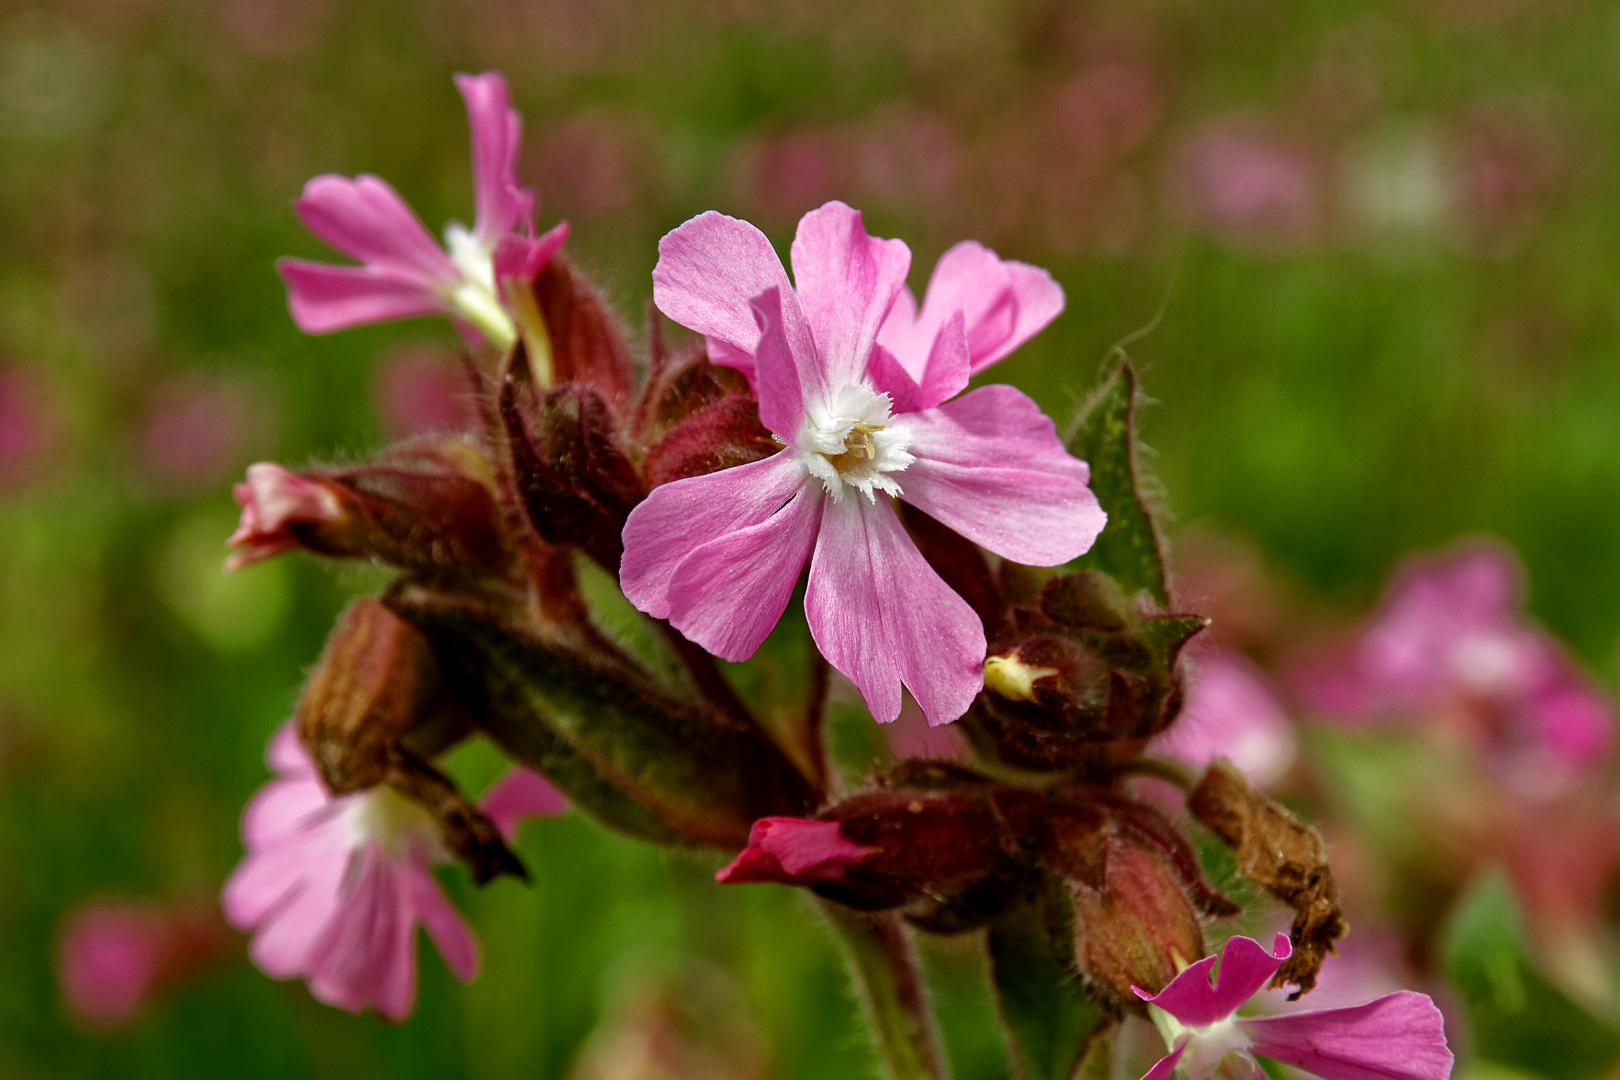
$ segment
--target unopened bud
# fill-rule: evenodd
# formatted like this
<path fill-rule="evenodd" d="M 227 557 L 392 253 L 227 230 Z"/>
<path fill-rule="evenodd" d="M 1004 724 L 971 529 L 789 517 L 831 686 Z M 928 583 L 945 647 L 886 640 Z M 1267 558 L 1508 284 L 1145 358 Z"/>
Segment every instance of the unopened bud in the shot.
<path fill-rule="evenodd" d="M 299 736 L 330 791 L 338 796 L 382 784 L 409 732 L 447 706 L 437 667 L 426 637 L 375 599 L 363 598 L 353 601 L 339 617 L 322 656 L 306 683 L 294 712 Z"/>
<path fill-rule="evenodd" d="M 1117 830 L 1107 839 L 1103 880 L 1100 888 L 1079 880 L 1070 880 L 1076 915 L 1075 931 L 1076 959 L 1081 969 L 1121 1005 L 1134 1003 L 1132 986 L 1159 992 L 1186 966 L 1206 953 L 1199 916 L 1181 883 L 1179 874 L 1162 852 L 1143 845 L 1126 833 Z"/>

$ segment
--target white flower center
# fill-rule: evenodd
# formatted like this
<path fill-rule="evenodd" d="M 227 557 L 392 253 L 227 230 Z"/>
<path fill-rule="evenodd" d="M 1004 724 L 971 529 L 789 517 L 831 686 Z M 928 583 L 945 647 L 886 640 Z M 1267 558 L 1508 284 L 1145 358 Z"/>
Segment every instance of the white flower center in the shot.
<path fill-rule="evenodd" d="M 517 328 L 501 303 L 497 294 L 491 250 L 482 245 L 473 233 L 458 223 L 452 222 L 445 229 L 445 239 L 449 257 L 461 273 L 461 281 L 448 291 L 447 297 L 462 316 L 488 338 L 492 344 L 503 350 L 511 347 L 517 339 Z"/>
<path fill-rule="evenodd" d="M 1185 1042 L 1186 1048 L 1176 1069 L 1187 1080 L 1249 1080 L 1263 1075 L 1250 1052 L 1251 1040 L 1238 1026 L 1238 1017 L 1230 1015 L 1209 1025 L 1190 1028 L 1159 1007 L 1149 1005 L 1149 1013 L 1169 1049 L 1173 1051 L 1177 1044 Z"/>
<path fill-rule="evenodd" d="M 385 784 L 350 797 L 353 801 L 345 812 L 350 846 L 356 850 L 368 844 L 376 844 L 385 854 L 396 858 L 404 855 L 414 846 L 439 854 L 441 850 L 436 822 L 428 811 Z"/>
<path fill-rule="evenodd" d="M 825 403 L 808 403 L 805 420 L 795 444 L 801 461 L 809 473 L 819 479 L 835 502 L 841 502 L 848 488 L 853 488 L 875 503 L 878 490 L 890 495 L 901 495 L 900 485 L 888 474 L 905 470 L 915 459 L 907 450 L 909 438 L 890 427 L 891 403 L 887 394 L 878 393 L 865 385 L 845 385 Z"/>

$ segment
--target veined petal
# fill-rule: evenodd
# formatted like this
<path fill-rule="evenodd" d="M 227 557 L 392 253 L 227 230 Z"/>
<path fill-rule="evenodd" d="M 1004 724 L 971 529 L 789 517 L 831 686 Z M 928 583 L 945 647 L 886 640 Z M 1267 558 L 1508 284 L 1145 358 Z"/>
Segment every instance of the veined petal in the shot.
<path fill-rule="evenodd" d="M 1443 1016 L 1428 996 L 1410 991 L 1399 991 L 1359 1006 L 1239 1020 L 1239 1025 L 1253 1042 L 1253 1053 L 1289 1064 L 1330 1080 L 1447 1080 L 1455 1060 L 1446 1043 Z"/>
<path fill-rule="evenodd" d="M 766 428 L 783 439 L 794 440 L 804 420 L 806 394 L 812 394 L 824 399 L 826 391 L 814 353 L 795 353 L 786 327 L 785 310 L 796 302 L 773 287 L 754 299 L 751 306 L 760 332 L 755 351 L 753 381 L 758 397 L 760 419 Z"/>
<path fill-rule="evenodd" d="M 412 911 L 436 946 L 451 972 L 464 982 L 471 981 L 478 974 L 480 959 L 477 939 L 459 911 L 447 898 L 437 881 L 426 867 L 414 865 L 401 870 L 409 896 Z"/>
<path fill-rule="evenodd" d="M 772 287 L 778 289 L 782 298 L 784 332 L 795 355 L 814 355 L 809 329 L 786 273 L 768 239 L 753 225 L 711 210 L 684 223 L 659 240 L 659 260 L 653 271 L 655 305 L 672 320 L 752 357 L 760 334 L 751 303 Z"/>
<path fill-rule="evenodd" d="M 1187 1042 L 1184 1041 L 1171 1052 L 1157 1061 L 1142 1078 L 1142 1080 L 1167 1080 L 1171 1076 L 1186 1050 Z"/>
<path fill-rule="evenodd" d="M 716 337 L 708 336 L 705 340 L 707 356 L 711 363 L 732 368 L 742 373 L 747 380 L 751 388 L 755 386 L 755 362 L 752 352 L 745 352 Z"/>
<path fill-rule="evenodd" d="M 670 617 L 670 585 L 679 564 L 699 547 L 729 533 L 763 522 L 783 507 L 805 483 L 804 467 L 787 455 L 777 454 L 759 461 L 662 485 L 631 511 L 622 534 L 624 550 L 620 566 L 620 582 L 625 595 L 639 609 L 657 618 Z"/>
<path fill-rule="evenodd" d="M 1001 260 L 993 251 L 974 241 L 964 241 L 950 248 L 939 260 L 929 282 L 921 308 L 909 325 L 895 314 L 885 326 L 879 339 L 909 366 L 928 351 L 939 332 L 957 311 L 964 312 L 974 374 L 986 369 L 1042 329 L 1064 309 L 1063 289 L 1042 269 L 1018 262 Z"/>
<path fill-rule="evenodd" d="M 356 851 L 356 864 L 333 914 L 316 943 L 311 947 L 307 983 L 318 1000 L 356 1013 L 373 1002 L 384 985 L 396 958 L 391 955 L 402 915 L 384 855 L 373 844 Z M 379 1011 L 397 1018 L 409 1010 L 390 1014 L 377 1002 Z M 414 980 L 414 948 L 410 960 Z"/>
<path fill-rule="evenodd" d="M 887 723 L 900 715 L 902 683 L 912 691 L 932 727 L 961 717 L 982 685 L 985 636 L 977 615 L 928 565 L 898 521 L 889 501 L 851 498 L 839 503 L 826 499 L 812 561 L 805 606 L 809 625 L 818 648 L 831 664 L 856 683 L 876 721 Z"/>
<path fill-rule="evenodd" d="M 533 193 L 521 187 L 516 180 L 516 167 L 521 145 L 521 117 L 511 106 L 508 88 L 503 76 L 495 71 L 478 75 L 457 74 L 454 80 L 467 109 L 471 137 L 476 213 L 474 233 L 487 249 L 492 248 L 498 239 L 521 224 L 531 227 L 535 201 Z"/>
<path fill-rule="evenodd" d="M 831 390 L 859 381 L 864 372 L 878 332 L 905 283 L 912 256 L 903 240 L 874 238 L 865 232 L 860 212 L 834 200 L 802 217 L 791 249 L 791 261 L 799 299 L 814 338 L 824 381 Z"/>
<path fill-rule="evenodd" d="M 461 278 L 458 269 L 391 185 L 374 176 L 362 175 L 354 179 L 328 174 L 312 178 L 292 205 L 307 227 L 330 246 L 391 277 L 415 283 L 427 290 L 453 284 Z"/>
<path fill-rule="evenodd" d="M 333 265 L 282 257 L 275 264 L 286 286 L 289 311 L 300 330 L 313 334 L 326 333 L 365 324 L 423 315 L 447 313 L 450 309 L 442 294 L 414 276 L 405 279 L 367 267 Z"/>
<path fill-rule="evenodd" d="M 1239 936 L 1229 938 L 1222 951 L 1218 976 L 1213 986 L 1208 975 L 1216 962 L 1216 957 L 1206 957 L 1187 967 L 1156 996 L 1136 988 L 1136 996 L 1162 1009 L 1184 1025 L 1191 1027 L 1206 1027 L 1232 1015 L 1269 981 L 1281 965 L 1292 953 L 1287 934 L 1277 934 L 1273 951 L 1269 953 L 1255 939 Z"/>
<path fill-rule="evenodd" d="M 716 538 L 693 551 L 676 567 L 668 591 L 671 623 L 688 638 L 723 659 L 735 662 L 749 658 L 781 617 L 810 551 L 818 524 L 820 506 L 826 497 L 813 482 L 805 482 L 785 505 L 763 521 Z"/>
<path fill-rule="evenodd" d="M 291 779 L 272 780 L 257 791 L 244 809 L 241 821 L 241 833 L 245 846 L 253 850 L 294 835 L 319 823 L 318 819 L 333 802 L 318 778 L 301 776 Z"/>
<path fill-rule="evenodd" d="M 1054 423 L 1024 393 L 1005 385 L 981 387 L 937 408 L 896 416 L 891 424 L 909 439 L 907 447 L 917 460 L 900 476 L 904 499 L 978 544 L 1006 558 L 1032 565 L 1059 565 L 1089 550 L 1107 519 L 1088 486 L 1089 466 L 1067 453 L 1057 436 Z"/>
<path fill-rule="evenodd" d="M 919 373 L 912 372 L 880 342 L 873 348 L 868 366 L 868 372 L 876 388 L 889 395 L 895 413 L 909 413 L 935 407 L 955 396 L 966 388 L 970 378 L 968 349 L 962 312 L 957 312 L 938 333 Z"/>

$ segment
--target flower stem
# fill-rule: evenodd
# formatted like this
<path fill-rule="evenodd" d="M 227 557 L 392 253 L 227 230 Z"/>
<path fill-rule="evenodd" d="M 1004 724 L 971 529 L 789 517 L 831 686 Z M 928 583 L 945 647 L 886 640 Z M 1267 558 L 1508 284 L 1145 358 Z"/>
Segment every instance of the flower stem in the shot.
<path fill-rule="evenodd" d="M 1189 791 L 1198 783 L 1198 776 L 1193 769 L 1183 763 L 1170 758 L 1144 754 L 1115 763 L 1113 767 L 1114 774 L 1134 774 L 1151 776 L 1169 783 L 1184 791 Z"/>
<path fill-rule="evenodd" d="M 874 1042 L 889 1080 L 948 1080 L 949 1075 L 928 1003 L 915 951 L 897 915 L 862 915 L 834 902 L 822 900 L 819 904 L 844 943 L 854 982 L 864 1002 Z"/>

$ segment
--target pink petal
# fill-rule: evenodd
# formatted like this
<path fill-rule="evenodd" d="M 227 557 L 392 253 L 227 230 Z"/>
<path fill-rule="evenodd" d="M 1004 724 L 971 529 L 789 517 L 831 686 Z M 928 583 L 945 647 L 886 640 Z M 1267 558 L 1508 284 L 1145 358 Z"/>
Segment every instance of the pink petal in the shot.
<path fill-rule="evenodd" d="M 235 874 L 226 887 L 226 915 L 238 928 L 246 928 L 241 917 L 249 913 L 246 902 L 254 885 L 274 879 L 285 882 L 285 889 L 259 920 L 249 953 L 254 963 L 272 977 L 283 978 L 307 973 L 312 951 L 341 905 L 342 884 L 349 869 L 351 852 L 346 844 L 314 845 L 303 851 L 291 847 L 275 852 L 275 863 L 265 864 L 266 858 L 245 860 L 236 873 L 255 877 L 239 882 Z M 296 859 L 301 863 L 302 873 L 288 866 Z M 258 900 L 272 894 L 269 888 L 259 894 Z M 232 885 L 240 886 L 233 897 Z"/>
<path fill-rule="evenodd" d="M 814 483 L 804 483 L 789 501 L 766 520 L 712 540 L 691 553 L 677 568 L 669 584 L 670 621 L 683 635 L 723 659 L 737 663 L 750 657 L 781 618 L 814 542 L 824 495 Z"/>
<path fill-rule="evenodd" d="M 1154 749 L 1201 768 L 1220 756 L 1228 758 L 1255 784 L 1264 788 L 1282 778 L 1294 760 L 1298 747 L 1292 724 L 1258 670 L 1235 656 L 1219 655 L 1204 658 L 1191 679 L 1181 717 L 1154 743 Z"/>
<path fill-rule="evenodd" d="M 401 282 L 413 282 L 424 290 L 433 290 L 460 280 L 460 272 L 400 196 L 384 180 L 366 174 L 353 179 L 333 175 L 321 175 L 307 182 L 302 196 L 294 201 L 295 210 L 311 231 L 334 248 L 360 261 L 372 270 Z"/>
<path fill-rule="evenodd" d="M 974 373 L 984 370 L 1038 332 L 1062 311 L 1065 303 L 1062 290 L 1045 270 L 1022 263 L 1000 260 L 994 252 L 971 240 L 954 246 L 941 257 L 931 277 L 920 312 L 909 323 L 902 318 L 903 311 L 891 316 L 879 338 L 909 368 L 925 354 L 939 331 L 958 310 L 964 313 Z"/>
<path fill-rule="evenodd" d="M 1187 967 L 1156 996 L 1132 987 L 1139 998 L 1161 1008 L 1188 1027 L 1203 1027 L 1224 1019 L 1234 1013 L 1268 982 L 1292 952 L 1287 935 L 1277 934 L 1274 952 L 1269 953 L 1254 939 L 1237 935 L 1228 939 L 1221 954 L 1218 979 L 1212 987 L 1209 974 L 1216 961 L 1214 957 L 1206 957 Z"/>
<path fill-rule="evenodd" d="M 958 311 L 938 334 L 917 379 L 881 344 L 873 349 L 869 363 L 869 372 L 877 389 L 889 394 L 895 413 L 906 413 L 934 407 L 960 393 L 969 383 L 969 356 L 963 315 Z"/>
<path fill-rule="evenodd" d="M 1571 672 L 1561 674 L 1553 685 L 1536 695 L 1530 706 L 1538 738 L 1566 768 L 1579 770 L 1598 766 L 1608 759 L 1615 737 L 1615 720 L 1608 701 Z"/>
<path fill-rule="evenodd" d="M 244 512 L 237 531 L 227 541 L 228 545 L 242 543 L 259 533 L 274 533 L 290 522 L 330 522 L 343 519 L 343 509 L 337 495 L 322 484 L 302 477 L 273 462 L 259 462 L 247 467 L 245 483 L 234 485 L 233 496 Z"/>
<path fill-rule="evenodd" d="M 534 195 L 517 184 L 516 167 L 521 145 L 521 117 L 511 106 L 507 84 L 500 73 L 490 72 L 480 75 L 457 74 L 454 80 L 467 109 L 471 138 L 476 210 L 475 235 L 487 248 L 520 224 L 529 225 L 535 203 Z"/>
<path fill-rule="evenodd" d="M 782 439 L 794 441 L 805 420 L 805 393 L 825 396 L 826 390 L 815 351 L 794 352 L 784 317 L 788 306 L 797 303 L 790 297 L 773 287 L 754 299 L 752 307 L 759 330 L 752 380 L 758 394 L 760 419 L 764 426 Z"/>
<path fill-rule="evenodd" d="M 858 686 L 875 720 L 886 723 L 900 715 L 902 683 L 911 690 L 932 726 L 950 722 L 963 714 L 981 687 L 986 638 L 977 615 L 926 563 L 899 522 L 887 498 L 872 504 L 853 494 L 840 503 L 824 499 L 821 525 L 813 553 L 805 607 L 812 635 L 824 657 Z"/>
<path fill-rule="evenodd" d="M 1142 1080 L 1167 1080 L 1173 1073 L 1185 1051 L 1190 1040 L 1184 1040 L 1173 1051 L 1157 1061 L 1142 1078 Z"/>
<path fill-rule="evenodd" d="M 843 836 L 839 822 L 783 817 L 770 817 L 755 822 L 751 829 L 747 848 L 730 864 L 716 874 L 716 880 L 728 883 L 744 883 L 753 881 L 810 880 L 838 880 L 847 866 L 862 861 L 877 850 L 860 846 Z"/>
<path fill-rule="evenodd" d="M 448 899 L 430 871 L 423 867 L 415 867 L 410 871 L 409 884 L 414 912 L 443 957 L 448 968 L 464 983 L 477 977 L 480 965 L 477 939 L 461 914 Z"/>
<path fill-rule="evenodd" d="M 755 364 L 752 352 L 745 352 L 728 344 L 719 338 L 710 336 L 704 340 L 709 361 L 717 365 L 730 367 L 740 372 L 746 377 L 751 388 L 755 386 Z"/>
<path fill-rule="evenodd" d="M 306 333 L 319 334 L 371 323 L 446 312 L 447 306 L 437 289 L 413 277 L 405 278 L 363 267 L 333 265 L 282 257 L 275 264 L 286 285 L 289 310 L 297 327 Z"/>
<path fill-rule="evenodd" d="M 565 813 L 572 804 L 549 780 L 524 766 L 513 766 L 480 801 L 481 809 L 496 825 L 508 841 L 515 839 L 518 826 L 522 821 L 533 817 L 556 816 Z"/>
<path fill-rule="evenodd" d="M 332 807 L 332 801 L 321 782 L 312 776 L 271 781 L 260 788 L 248 803 L 242 814 L 240 833 L 245 846 L 251 851 L 261 849 L 306 830 L 318 822 L 318 815 Z"/>
<path fill-rule="evenodd" d="M 773 287 L 780 292 L 785 335 L 794 355 L 814 355 L 810 332 L 779 258 L 763 233 L 748 223 L 711 210 L 684 223 L 659 240 L 659 260 L 653 271 L 654 297 L 657 308 L 674 321 L 751 357 L 761 333 L 750 304 Z"/>
<path fill-rule="evenodd" d="M 569 235 L 569 224 L 564 220 L 537 238 L 509 234 L 501 237 L 494 248 L 492 257 L 494 277 L 504 287 L 529 287 L 540 272 L 556 255 L 564 245 Z"/>
<path fill-rule="evenodd" d="M 860 212 L 834 200 L 807 214 L 800 221 L 791 250 L 791 260 L 800 303 L 813 335 L 826 387 L 830 391 L 860 381 L 879 330 L 904 284 L 912 256 L 904 241 L 869 237 L 864 228 Z"/>
<path fill-rule="evenodd" d="M 910 436 L 909 450 L 917 460 L 898 477 L 904 498 L 970 540 L 1006 558 L 1031 565 L 1056 566 L 1089 550 L 1107 519 L 1087 485 L 1089 468 L 1062 448 L 1053 424 L 1026 395 L 1011 387 L 998 385 L 979 388 L 938 408 L 896 416 L 890 425 Z"/>
<path fill-rule="evenodd" d="M 679 564 L 699 547 L 720 537 L 766 520 L 790 500 L 805 482 L 804 468 L 786 455 L 780 454 L 755 462 L 659 486 L 630 513 L 623 532 L 624 551 L 619 569 L 622 591 L 637 608 L 657 618 L 670 617 L 670 585 Z"/>
<path fill-rule="evenodd" d="M 1447 1080 L 1455 1060 L 1447 1046 L 1442 1015 L 1428 996 L 1410 991 L 1399 991 L 1360 1006 L 1240 1020 L 1239 1024 L 1253 1042 L 1253 1053 L 1295 1066 L 1330 1080 Z"/>
<path fill-rule="evenodd" d="M 315 776 L 315 769 L 313 763 L 298 737 L 294 723 L 290 720 L 280 725 L 267 746 L 266 760 L 269 767 L 284 778 L 291 778 L 295 776 Z"/>

